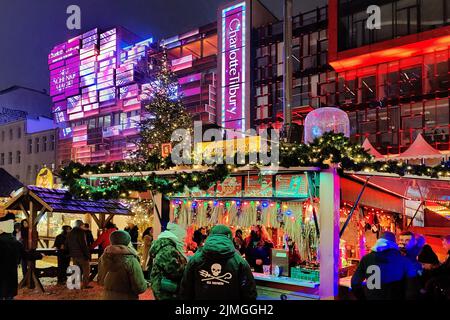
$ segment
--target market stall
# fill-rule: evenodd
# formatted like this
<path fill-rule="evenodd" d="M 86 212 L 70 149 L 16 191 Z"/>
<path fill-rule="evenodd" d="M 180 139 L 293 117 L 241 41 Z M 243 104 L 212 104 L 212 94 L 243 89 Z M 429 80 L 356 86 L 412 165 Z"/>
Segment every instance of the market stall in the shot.
<path fill-rule="evenodd" d="M 30 227 L 28 241 L 26 247 L 30 253 L 36 251 L 39 239 L 37 228 L 39 223 L 43 217 L 49 214 L 89 214 L 96 223 L 99 228 L 103 229 L 106 224 L 116 215 L 130 215 L 129 209 L 119 202 L 112 200 L 103 200 L 95 201 L 74 199 L 69 192 L 65 190 L 43 188 L 32 186 L 27 186 L 20 189 L 15 192 L 5 206 L 5 211 L 10 211 L 14 213 L 20 212 L 24 214 Z M 36 261 L 31 258 L 28 262 L 28 269 L 26 275 L 21 283 L 21 287 L 33 288 L 36 286 L 42 293 L 44 290 L 36 274 Z"/>

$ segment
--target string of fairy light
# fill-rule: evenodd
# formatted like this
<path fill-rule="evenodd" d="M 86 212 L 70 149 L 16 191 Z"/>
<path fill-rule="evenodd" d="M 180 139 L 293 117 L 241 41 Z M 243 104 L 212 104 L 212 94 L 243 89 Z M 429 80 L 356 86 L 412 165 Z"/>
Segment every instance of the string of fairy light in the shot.
<path fill-rule="evenodd" d="M 153 172 L 145 176 L 138 174 L 144 170 L 162 170 L 176 167 L 171 162 L 169 157 L 154 156 L 148 159 L 146 163 L 138 162 L 117 162 L 112 164 L 92 165 L 85 165 L 73 162 L 61 170 L 60 174 L 63 184 L 68 187 L 71 193 L 77 197 L 89 199 L 108 199 L 121 198 L 130 191 L 142 192 L 151 190 L 171 196 L 186 189 L 198 188 L 202 190 L 206 190 L 215 184 L 222 181 L 238 168 L 244 165 L 216 165 L 212 166 L 205 163 L 201 164 L 209 169 L 205 171 L 194 171 L 186 172 L 181 169 L 169 176 L 161 176 Z M 322 137 L 315 139 L 311 144 L 294 144 L 280 143 L 279 165 L 286 168 L 293 167 L 316 167 L 324 169 L 333 164 L 338 165 L 340 171 L 371 172 L 378 172 L 396 174 L 400 176 L 409 175 L 423 176 L 433 178 L 450 178 L 450 162 L 442 163 L 434 167 L 423 165 L 414 165 L 401 161 L 373 161 L 373 157 L 360 145 L 353 143 L 341 133 L 326 132 Z M 120 177 L 98 178 L 93 182 L 82 176 L 87 175 L 122 173 L 123 172 L 136 172 L 134 176 Z M 255 163 L 254 167 L 259 169 L 259 164 Z"/>

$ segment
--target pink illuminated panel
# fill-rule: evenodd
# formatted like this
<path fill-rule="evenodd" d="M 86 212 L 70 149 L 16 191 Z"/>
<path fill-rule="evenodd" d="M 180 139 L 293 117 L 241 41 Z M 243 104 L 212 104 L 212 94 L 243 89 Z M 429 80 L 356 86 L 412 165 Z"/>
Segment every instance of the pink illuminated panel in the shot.
<path fill-rule="evenodd" d="M 137 133 L 137 124 L 140 117 L 141 102 L 139 98 L 142 85 L 136 81 L 136 65 L 147 55 L 152 38 L 121 49 L 121 43 L 128 43 L 129 40 L 121 38 L 127 33 L 115 28 L 102 33 L 97 28 L 89 31 L 53 48 L 48 57 L 50 76 L 50 93 L 53 102 L 52 109 L 55 123 L 59 125 L 59 138 L 71 142 L 70 149 L 65 154 L 71 154 L 71 159 L 88 163 L 95 158 L 103 161 L 118 160 L 122 159 L 122 152 L 107 144 L 117 141 L 101 140 L 98 137 L 119 139 Z M 113 123 L 113 114 L 121 113 L 121 124 Z M 101 144 L 105 150 L 98 151 L 96 144 Z M 122 122 L 122 115 L 132 113 L 133 117 L 127 116 Z"/>
<path fill-rule="evenodd" d="M 246 3 L 242 2 L 222 10 L 222 43 L 221 62 L 222 96 L 221 100 L 222 120 L 222 126 L 226 128 L 234 129 L 238 129 L 245 131 L 246 127 L 245 118 L 245 67 L 246 63 L 245 50 L 246 41 L 245 37 L 246 27 Z"/>

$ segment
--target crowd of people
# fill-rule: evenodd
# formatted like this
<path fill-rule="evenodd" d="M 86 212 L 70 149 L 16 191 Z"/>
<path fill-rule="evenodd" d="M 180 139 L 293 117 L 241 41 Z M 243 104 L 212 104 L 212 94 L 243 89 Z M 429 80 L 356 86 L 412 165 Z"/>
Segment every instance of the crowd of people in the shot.
<path fill-rule="evenodd" d="M 443 237 L 443 246 L 448 255 L 444 263 L 440 262 L 430 245 L 426 244 L 425 238 L 421 235 L 407 231 L 400 234 L 397 241 L 395 234 L 391 232 L 384 232 L 377 241 L 369 253 L 362 258 L 351 280 L 351 285 L 354 295 L 360 300 L 384 300 L 415 299 L 446 300 L 450 299 L 450 236 Z"/>
<path fill-rule="evenodd" d="M 258 297 L 253 272 L 263 272 L 271 262 L 271 251 L 274 245 L 266 229 L 259 225 L 253 225 L 247 238 L 239 228 L 233 236 L 231 229 L 224 225 L 217 225 L 211 228 L 200 228 L 188 239 L 186 230 L 174 222 L 169 222 L 163 232 L 154 240 L 151 226 L 142 233 L 142 242 L 138 246 L 139 228 L 130 221 L 124 230 L 119 230 L 113 223 L 108 222 L 95 241 L 88 224 L 76 219 L 73 227 L 65 225 L 53 244 L 57 254 L 59 284 L 66 285 L 69 263 L 79 266 L 81 273 L 81 289 L 91 289 L 91 254 L 95 248 L 99 255 L 97 281 L 102 286 L 104 299 L 123 300 L 135 300 L 150 287 L 156 300 L 204 300 L 219 299 L 254 300 Z M 408 232 L 401 233 L 397 241 L 394 233 L 384 232 L 368 254 L 362 258 L 352 278 L 351 285 L 354 295 L 359 299 L 430 299 L 449 298 L 450 278 L 450 257 L 442 264 L 423 236 Z M 22 265 L 22 271 L 25 277 L 28 259 L 36 259 L 30 256 L 29 227 L 25 220 L 15 224 L 14 215 L 8 214 L 0 219 L 0 299 L 13 299 L 17 292 L 18 265 Z M 294 266 L 302 263 L 297 247 L 290 237 L 285 237 L 285 249 L 289 251 L 289 265 Z M 450 235 L 443 239 L 443 245 L 446 251 L 450 251 Z M 379 279 L 373 273 L 379 270 Z"/>

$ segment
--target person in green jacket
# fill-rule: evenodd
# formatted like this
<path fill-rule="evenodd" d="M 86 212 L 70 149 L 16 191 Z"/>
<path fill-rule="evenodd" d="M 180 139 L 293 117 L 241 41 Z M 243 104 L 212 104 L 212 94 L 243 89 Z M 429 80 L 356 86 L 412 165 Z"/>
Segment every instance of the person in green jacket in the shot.
<path fill-rule="evenodd" d="M 179 300 L 179 289 L 181 280 L 187 261 L 184 250 L 184 242 L 186 235 L 186 231 L 181 227 L 175 223 L 170 222 L 167 226 L 166 230 L 159 235 L 157 240 L 153 242 L 150 251 L 152 262 L 152 266 L 150 276 L 150 280 L 153 293 L 156 300 Z"/>
<path fill-rule="evenodd" d="M 107 247 L 99 260 L 99 264 L 98 283 L 104 287 L 103 296 L 103 300 L 138 300 L 140 294 L 147 290 L 148 284 L 144 277 L 142 269 L 139 260 L 138 254 L 134 248 L 130 245 L 131 241 L 130 235 L 124 231 L 113 231 L 110 236 L 110 241 L 111 245 Z"/>
<path fill-rule="evenodd" d="M 256 284 L 249 265 L 245 259 L 236 250 L 233 243 L 231 230 L 226 225 L 216 225 L 212 230 L 203 247 L 191 258 L 186 267 L 182 278 L 180 295 L 183 300 L 255 300 L 257 297 Z"/>

